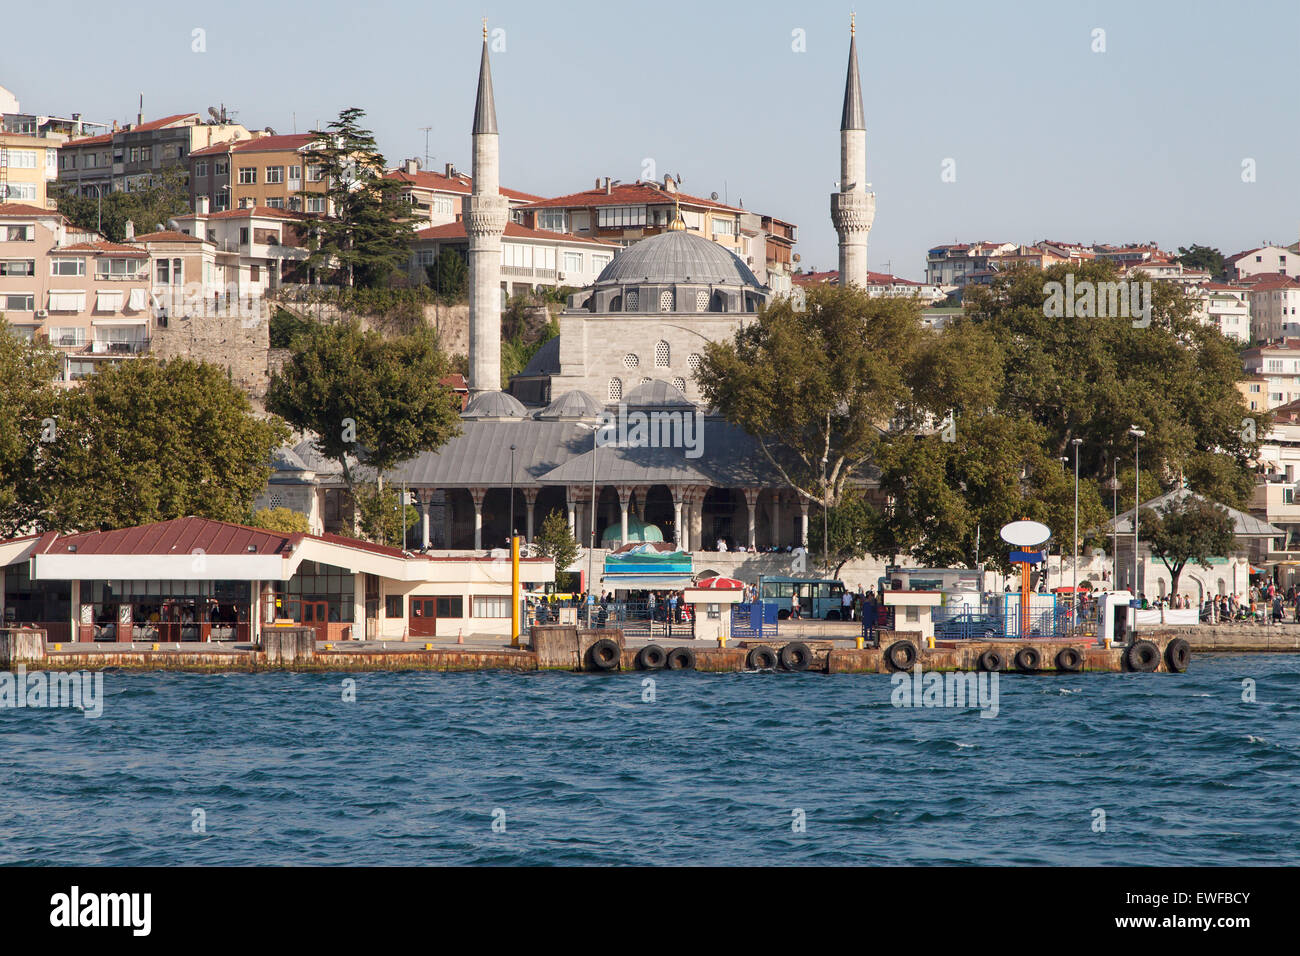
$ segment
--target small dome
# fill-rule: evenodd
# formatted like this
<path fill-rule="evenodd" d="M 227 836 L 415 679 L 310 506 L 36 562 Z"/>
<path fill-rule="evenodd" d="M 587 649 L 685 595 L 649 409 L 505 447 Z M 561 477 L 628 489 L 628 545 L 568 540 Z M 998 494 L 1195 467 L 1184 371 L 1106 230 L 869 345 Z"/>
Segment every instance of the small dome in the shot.
<path fill-rule="evenodd" d="M 599 275 L 595 284 L 672 283 L 689 281 L 693 283 L 749 286 L 756 289 L 764 288 L 744 262 L 737 256 L 717 243 L 698 235 L 682 231 L 668 231 L 636 242 L 615 256 Z"/>
<path fill-rule="evenodd" d="M 621 404 L 631 407 L 684 407 L 693 408 L 694 406 L 682 391 L 667 382 L 660 380 L 655 380 L 648 383 L 639 385 L 629 391 L 623 398 Z"/>
<path fill-rule="evenodd" d="M 462 413 L 462 418 L 475 419 L 492 419 L 496 418 L 513 419 L 524 418 L 527 413 L 525 408 L 516 398 L 501 391 L 486 391 L 474 397 Z"/>
<path fill-rule="evenodd" d="M 644 523 L 630 514 L 628 520 L 628 542 L 664 542 L 662 531 L 655 525 Z M 621 522 L 611 525 L 604 530 L 601 537 L 603 545 L 607 543 L 616 543 L 621 539 L 622 531 Z"/>
<path fill-rule="evenodd" d="M 602 406 L 588 393 L 574 389 L 562 394 L 538 414 L 538 419 L 587 419 L 597 417 L 602 410 Z"/>

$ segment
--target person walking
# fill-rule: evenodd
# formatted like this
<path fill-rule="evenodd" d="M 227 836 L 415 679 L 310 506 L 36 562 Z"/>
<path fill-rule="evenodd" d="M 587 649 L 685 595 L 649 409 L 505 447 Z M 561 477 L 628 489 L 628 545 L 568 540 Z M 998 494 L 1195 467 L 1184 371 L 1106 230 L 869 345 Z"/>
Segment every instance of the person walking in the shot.
<path fill-rule="evenodd" d="M 795 619 L 801 619 L 801 612 L 799 596 L 797 591 L 792 593 L 791 604 L 791 617 Z"/>
<path fill-rule="evenodd" d="M 854 596 L 852 592 L 846 589 L 842 595 L 841 604 L 841 620 L 854 620 L 853 609 Z"/>

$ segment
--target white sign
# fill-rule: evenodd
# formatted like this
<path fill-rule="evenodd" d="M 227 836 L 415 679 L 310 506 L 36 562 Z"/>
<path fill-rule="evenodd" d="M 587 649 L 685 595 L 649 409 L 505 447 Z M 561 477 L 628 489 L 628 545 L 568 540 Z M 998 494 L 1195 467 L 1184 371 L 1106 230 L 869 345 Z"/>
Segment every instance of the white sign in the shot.
<path fill-rule="evenodd" d="M 1003 540 L 1010 544 L 1020 547 L 1031 547 L 1047 541 L 1051 536 L 1051 531 L 1047 526 L 1039 522 L 1027 520 L 1022 520 L 1009 523 L 1001 528 L 1000 534 Z"/>

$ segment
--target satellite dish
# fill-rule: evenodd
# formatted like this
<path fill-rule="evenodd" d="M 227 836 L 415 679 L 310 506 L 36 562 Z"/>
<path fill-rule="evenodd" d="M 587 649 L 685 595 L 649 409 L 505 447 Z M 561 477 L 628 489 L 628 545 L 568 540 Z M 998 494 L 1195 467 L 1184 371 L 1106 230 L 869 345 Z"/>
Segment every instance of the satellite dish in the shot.
<path fill-rule="evenodd" d="M 1039 522 L 1027 520 L 1021 520 L 1006 524 L 1000 530 L 1000 534 L 1003 540 L 1010 544 L 1021 547 L 1030 547 L 1044 543 L 1052 536 L 1049 527 Z"/>
<path fill-rule="evenodd" d="M 711 192 L 711 199 L 715 201 L 718 199 L 718 195 L 715 190 L 714 192 Z"/>

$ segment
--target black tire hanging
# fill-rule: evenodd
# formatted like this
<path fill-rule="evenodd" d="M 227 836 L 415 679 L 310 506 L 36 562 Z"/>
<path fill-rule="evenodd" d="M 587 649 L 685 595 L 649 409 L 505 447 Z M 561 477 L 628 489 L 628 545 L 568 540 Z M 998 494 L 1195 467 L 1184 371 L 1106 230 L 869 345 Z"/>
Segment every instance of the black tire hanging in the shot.
<path fill-rule="evenodd" d="M 813 654 L 808 645 L 802 642 L 795 641 L 784 645 L 779 652 L 779 660 L 781 665 L 785 670 L 794 672 L 805 671 L 812 664 Z"/>
<path fill-rule="evenodd" d="M 636 655 L 635 664 L 638 669 L 652 671 L 664 668 L 667 656 L 665 651 L 660 645 L 650 644 L 641 648 Z"/>
<path fill-rule="evenodd" d="M 978 659 L 977 666 L 980 671 L 991 672 L 998 672 L 1003 670 L 1005 666 L 1005 661 L 1002 655 L 996 650 L 990 649 L 980 654 Z"/>
<path fill-rule="evenodd" d="M 886 648 L 884 656 L 887 665 L 891 671 L 905 671 L 910 669 L 916 662 L 918 658 L 918 649 L 911 641 L 901 640 L 893 643 Z"/>
<path fill-rule="evenodd" d="M 751 670 L 769 670 L 776 668 L 778 660 L 777 653 L 771 646 L 761 645 L 750 649 L 746 657 L 746 667 Z"/>
<path fill-rule="evenodd" d="M 1075 673 L 1082 671 L 1083 655 L 1076 647 L 1064 647 L 1055 655 L 1055 665 L 1058 672 Z"/>
<path fill-rule="evenodd" d="M 1156 644 L 1148 640 L 1137 640 L 1126 648 L 1123 655 L 1123 661 L 1126 669 L 1132 672 L 1153 672 L 1157 670 L 1161 659 L 1160 652 Z"/>
<path fill-rule="evenodd" d="M 1182 673 L 1186 671 L 1191 655 L 1190 643 L 1182 638 L 1173 638 L 1167 645 L 1165 651 L 1165 661 L 1169 671 L 1175 673 Z"/>
<path fill-rule="evenodd" d="M 588 651 L 588 660 L 592 668 L 599 671 L 612 671 L 619 668 L 621 660 L 621 649 L 617 642 L 610 639 L 600 639 L 591 645 Z"/>
<path fill-rule="evenodd" d="M 696 656 L 694 651 L 687 647 L 676 647 L 667 655 L 667 668 L 671 670 L 694 670 L 696 666 Z"/>
<path fill-rule="evenodd" d="M 1014 656 L 1013 662 L 1016 669 L 1021 672 L 1032 673 L 1039 671 L 1041 664 L 1041 655 L 1037 648 L 1029 647 L 1021 647 Z"/>

